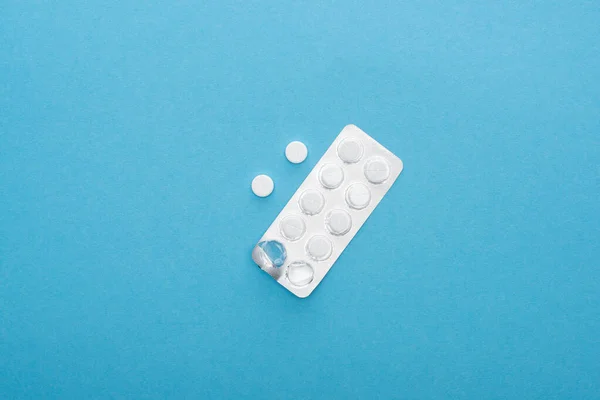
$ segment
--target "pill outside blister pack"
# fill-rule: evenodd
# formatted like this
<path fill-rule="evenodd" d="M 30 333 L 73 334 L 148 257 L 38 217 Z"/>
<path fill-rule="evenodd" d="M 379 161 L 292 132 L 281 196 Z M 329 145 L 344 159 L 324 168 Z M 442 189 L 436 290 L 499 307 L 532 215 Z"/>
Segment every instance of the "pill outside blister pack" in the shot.
<path fill-rule="evenodd" d="M 279 283 L 298 297 L 307 297 L 316 288 L 372 212 L 390 188 L 403 169 L 403 164 L 400 159 L 356 126 L 348 125 L 340 133 L 253 249 L 252 259 Z"/>

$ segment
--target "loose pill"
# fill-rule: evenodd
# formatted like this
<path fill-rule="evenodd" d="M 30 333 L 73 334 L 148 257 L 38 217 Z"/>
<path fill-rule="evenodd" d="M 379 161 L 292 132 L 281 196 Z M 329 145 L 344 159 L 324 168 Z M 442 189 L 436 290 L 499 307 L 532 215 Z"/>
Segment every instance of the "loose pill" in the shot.
<path fill-rule="evenodd" d="M 286 146 L 285 153 L 286 158 L 292 163 L 296 164 L 301 163 L 306 159 L 308 151 L 306 145 L 299 141 L 292 141 Z"/>
<path fill-rule="evenodd" d="M 263 174 L 255 177 L 252 182 L 251 187 L 254 194 L 259 197 L 266 197 L 270 195 L 273 191 L 274 187 L 274 181 L 268 176 Z"/>

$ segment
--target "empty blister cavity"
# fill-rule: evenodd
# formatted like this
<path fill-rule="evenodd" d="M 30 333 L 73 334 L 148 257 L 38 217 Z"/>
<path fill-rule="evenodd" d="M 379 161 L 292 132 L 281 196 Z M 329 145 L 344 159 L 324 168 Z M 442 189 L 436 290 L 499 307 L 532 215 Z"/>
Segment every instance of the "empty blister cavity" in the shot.
<path fill-rule="evenodd" d="M 344 177 L 344 173 L 341 167 L 335 164 L 324 164 L 319 171 L 319 181 L 325 188 L 330 189 L 334 189 L 339 187 L 343 181 Z"/>
<path fill-rule="evenodd" d="M 330 257 L 333 249 L 333 246 L 330 240 L 326 237 L 322 235 L 315 235 L 309 239 L 306 245 L 306 251 L 310 258 L 316 261 L 321 261 L 325 260 Z"/>
<path fill-rule="evenodd" d="M 280 231 L 283 237 L 291 241 L 295 241 L 300 239 L 304 234 L 306 230 L 306 226 L 303 219 L 297 215 L 290 215 L 282 219 L 280 223 Z"/>
<path fill-rule="evenodd" d="M 364 150 L 363 146 L 361 142 L 355 139 L 347 138 L 340 142 L 337 148 L 337 152 L 338 156 L 343 162 L 348 163 L 356 163 L 362 158 Z"/>
<path fill-rule="evenodd" d="M 283 244 L 274 240 L 269 240 L 265 241 L 262 241 L 257 244 L 253 250 L 252 255 L 253 260 L 261 269 L 274 268 L 279 268 L 285 263 L 287 256 L 287 252 Z"/>
<path fill-rule="evenodd" d="M 363 209 L 369 205 L 371 198 L 371 193 L 368 187 L 361 183 L 357 183 L 350 185 L 346 191 L 345 198 L 347 203 L 350 207 L 354 209 L 359 210 Z"/>
<path fill-rule="evenodd" d="M 304 214 L 311 215 L 315 215 L 320 213 L 324 206 L 325 202 L 323 194 L 316 190 L 309 189 L 305 191 L 300 195 L 298 203 L 301 210 Z"/>
<path fill-rule="evenodd" d="M 352 219 L 349 213 L 344 210 L 340 209 L 335 209 L 328 213 L 325 220 L 325 224 L 330 233 L 337 236 L 346 235 L 344 234 L 348 233 L 352 226 Z"/>
<path fill-rule="evenodd" d="M 302 287 L 307 285 L 311 283 L 314 278 L 314 270 L 311 265 L 304 261 L 295 261 L 288 266 L 286 275 L 289 282 L 293 285 L 298 287 Z"/>

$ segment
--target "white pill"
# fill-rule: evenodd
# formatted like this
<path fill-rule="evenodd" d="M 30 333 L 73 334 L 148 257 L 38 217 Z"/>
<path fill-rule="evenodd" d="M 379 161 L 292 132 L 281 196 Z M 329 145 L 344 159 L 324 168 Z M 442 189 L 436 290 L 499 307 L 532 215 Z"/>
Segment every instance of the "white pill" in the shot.
<path fill-rule="evenodd" d="M 369 182 L 374 184 L 378 184 L 382 183 L 387 180 L 390 174 L 390 168 L 388 163 L 382 158 L 378 157 L 370 158 L 365 164 L 364 171 L 365 176 Z"/>
<path fill-rule="evenodd" d="M 259 197 L 264 197 L 269 196 L 272 192 L 274 188 L 274 183 L 272 179 L 268 176 L 263 174 L 264 175 L 259 175 L 255 177 L 252 181 L 251 187 L 254 194 Z"/>
<path fill-rule="evenodd" d="M 340 186 L 343 181 L 344 177 L 344 173 L 341 167 L 335 164 L 326 164 L 322 166 L 319 172 L 319 180 L 322 185 L 326 188 L 330 189 L 334 189 Z"/>
<path fill-rule="evenodd" d="M 371 194 L 369 188 L 365 185 L 361 183 L 357 183 L 350 185 L 346 191 L 346 196 L 345 194 L 346 201 L 351 208 L 355 209 L 360 210 L 368 206 L 370 202 L 371 198 Z"/>
<path fill-rule="evenodd" d="M 339 236 L 346 234 L 351 228 L 352 224 L 352 220 L 350 216 L 346 211 L 340 209 L 336 209 L 329 212 L 326 217 L 325 222 L 326 226 L 330 233 L 334 235 Z"/>
<path fill-rule="evenodd" d="M 317 190 L 308 189 L 301 194 L 298 202 L 300 208 L 304 214 L 311 215 L 315 215 L 321 212 L 324 206 L 325 202 L 323 195 Z"/>
<path fill-rule="evenodd" d="M 337 153 L 339 158 L 346 163 L 355 163 L 359 161 L 362 157 L 364 149 L 362 143 L 359 141 L 354 139 L 348 138 L 340 142 L 337 148 Z"/>
<path fill-rule="evenodd" d="M 292 141 L 286 146 L 285 153 L 286 158 L 292 163 L 297 164 L 302 162 L 306 159 L 308 150 L 305 144 L 299 141 Z"/>
<path fill-rule="evenodd" d="M 295 261 L 290 264 L 287 269 L 286 275 L 288 280 L 295 286 L 301 287 L 307 285 L 313 281 L 314 275 L 314 270 L 311 265 L 303 261 Z"/>
<path fill-rule="evenodd" d="M 306 226 L 303 220 L 300 216 L 296 215 L 289 215 L 282 219 L 280 223 L 280 231 L 283 237 L 291 241 L 295 241 L 300 239 L 304 234 L 306 230 Z"/>
<path fill-rule="evenodd" d="M 309 239 L 306 245 L 306 250 L 308 254 L 313 260 L 320 261 L 324 260 L 330 257 L 332 252 L 333 246 L 330 240 L 326 237 L 322 235 L 316 235 Z"/>

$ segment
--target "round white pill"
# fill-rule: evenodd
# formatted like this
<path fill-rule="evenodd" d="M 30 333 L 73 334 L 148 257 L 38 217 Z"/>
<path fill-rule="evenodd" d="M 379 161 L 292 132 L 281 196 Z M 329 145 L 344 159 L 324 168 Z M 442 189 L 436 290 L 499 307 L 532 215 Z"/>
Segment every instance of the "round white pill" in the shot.
<path fill-rule="evenodd" d="M 274 188 L 274 183 L 272 179 L 268 176 L 263 174 L 264 175 L 259 175 L 255 177 L 252 181 L 251 187 L 254 194 L 259 197 L 264 197 L 269 196 L 272 192 Z"/>
<path fill-rule="evenodd" d="M 374 184 L 378 184 L 382 183 L 387 180 L 390 174 L 390 168 L 388 163 L 382 158 L 378 157 L 370 158 L 365 164 L 364 171 L 365 176 L 369 182 Z"/>
<path fill-rule="evenodd" d="M 356 183 L 349 186 L 347 190 L 345 195 L 346 201 L 351 208 L 359 210 L 363 209 L 369 205 L 371 198 L 371 194 L 369 188 L 365 185 L 361 183 Z"/>
<path fill-rule="evenodd" d="M 313 281 L 314 275 L 314 270 L 311 265 L 303 261 L 295 261 L 290 264 L 287 269 L 286 275 L 289 282 L 295 286 L 301 287 L 307 285 Z"/>
<path fill-rule="evenodd" d="M 308 150 L 305 144 L 299 141 L 292 141 L 286 146 L 285 153 L 286 158 L 292 163 L 296 164 L 301 163 L 306 159 Z"/>
<path fill-rule="evenodd" d="M 311 215 L 315 215 L 321 212 L 324 206 L 325 202 L 323 195 L 317 190 L 308 189 L 301 194 L 298 202 L 300 208 L 304 214 Z"/>
<path fill-rule="evenodd" d="M 325 218 L 325 222 L 326 226 L 330 233 L 334 235 L 339 236 L 346 234 L 351 228 L 352 224 L 352 220 L 350 215 L 345 211 L 340 209 L 336 209 L 329 212 Z"/>
<path fill-rule="evenodd" d="M 340 186 L 343 181 L 344 177 L 343 171 L 341 167 L 335 164 L 326 164 L 321 167 L 319 174 L 319 180 L 322 185 L 326 188 L 330 189 L 334 189 Z"/>
<path fill-rule="evenodd" d="M 359 141 L 354 139 L 348 138 L 340 142 L 337 148 L 337 153 L 339 158 L 346 163 L 355 163 L 359 161 L 362 157 L 364 149 L 362 143 Z"/>
<path fill-rule="evenodd" d="M 317 261 L 321 261 L 329 258 L 333 250 L 333 246 L 330 240 L 326 237 L 322 235 L 316 235 L 309 239 L 306 245 L 306 250 L 308 254 L 313 260 Z"/>
<path fill-rule="evenodd" d="M 300 239 L 304 234 L 306 230 L 306 226 L 303 220 L 300 216 L 296 215 L 290 215 L 283 218 L 280 223 L 280 231 L 283 237 L 291 241 L 295 241 Z"/>

